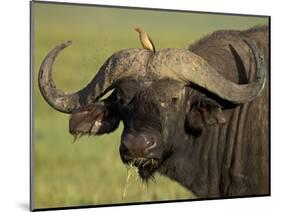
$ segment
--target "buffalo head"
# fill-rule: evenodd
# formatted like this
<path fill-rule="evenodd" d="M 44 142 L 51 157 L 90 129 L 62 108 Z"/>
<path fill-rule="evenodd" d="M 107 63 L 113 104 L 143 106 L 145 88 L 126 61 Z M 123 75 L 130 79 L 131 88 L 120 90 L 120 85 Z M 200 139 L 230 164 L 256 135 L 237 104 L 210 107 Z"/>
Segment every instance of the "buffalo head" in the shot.
<path fill-rule="evenodd" d="M 247 84 L 237 84 L 225 78 L 202 58 L 186 49 L 164 49 L 154 53 L 144 49 L 127 49 L 113 54 L 101 67 L 96 75 L 86 87 L 74 93 L 68 94 L 56 88 L 52 78 L 52 65 L 59 52 L 70 44 L 70 42 L 60 44 L 47 55 L 40 68 L 39 77 L 39 85 L 41 93 L 47 102 L 58 111 L 71 114 L 69 127 L 70 133 L 76 136 L 85 134 L 96 135 L 113 132 L 121 120 L 125 124 L 121 139 L 120 154 L 124 163 L 132 163 L 139 168 L 139 174 L 143 179 L 147 179 L 164 164 L 167 159 L 181 149 L 175 149 L 175 143 L 191 135 L 200 133 L 200 120 L 195 118 L 197 113 L 202 114 L 202 120 L 211 124 L 215 122 L 224 123 L 224 118 L 220 106 L 217 102 L 201 94 L 196 93 L 196 88 L 232 104 L 237 104 L 249 102 L 259 95 L 265 85 L 265 66 L 262 54 L 251 40 L 245 40 L 244 47 L 254 56 L 256 71 L 256 75 L 252 81 Z M 111 95 L 105 99 L 101 99 L 105 94 L 112 90 Z"/>

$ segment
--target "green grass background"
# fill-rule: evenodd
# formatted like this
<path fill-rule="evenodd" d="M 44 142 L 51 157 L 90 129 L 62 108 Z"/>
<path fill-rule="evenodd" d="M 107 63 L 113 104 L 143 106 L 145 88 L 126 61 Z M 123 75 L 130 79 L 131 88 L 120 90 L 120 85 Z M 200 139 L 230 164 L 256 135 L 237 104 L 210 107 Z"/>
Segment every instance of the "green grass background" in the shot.
<path fill-rule="evenodd" d="M 86 85 L 106 59 L 114 52 L 123 49 L 141 47 L 137 34 L 132 29 L 137 26 L 141 26 L 150 34 L 158 50 L 170 47 L 180 48 L 187 47 L 196 40 L 207 34 L 220 29 L 246 29 L 255 25 L 267 23 L 267 19 L 263 18 L 192 13 L 159 11 L 116 8 L 94 7 L 53 4 L 33 3 L 34 62 L 34 139 L 33 143 L 34 149 L 33 155 L 34 167 L 34 202 L 36 208 L 103 204 L 161 200 L 184 199 L 194 198 L 192 193 L 173 181 L 157 174 L 154 182 L 150 182 L 148 186 L 142 184 L 134 173 L 129 183 L 126 198 L 122 198 L 128 169 L 122 164 L 119 154 L 120 135 L 123 127 L 121 124 L 116 132 L 98 137 L 84 137 L 74 143 L 73 138 L 68 132 L 68 115 L 56 111 L 47 104 L 39 93 L 37 78 L 40 64 L 48 52 L 59 43 L 68 40 L 72 40 L 73 44 L 61 53 L 55 63 L 53 76 L 58 88 L 68 92 L 76 91 Z"/>

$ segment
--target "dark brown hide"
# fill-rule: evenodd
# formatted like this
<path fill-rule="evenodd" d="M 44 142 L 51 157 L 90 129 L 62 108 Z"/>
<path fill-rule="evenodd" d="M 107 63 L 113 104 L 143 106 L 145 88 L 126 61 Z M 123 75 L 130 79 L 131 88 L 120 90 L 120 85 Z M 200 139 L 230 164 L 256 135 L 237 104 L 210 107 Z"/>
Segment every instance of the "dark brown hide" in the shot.
<path fill-rule="evenodd" d="M 200 136 L 194 138 L 192 149 L 193 149 L 192 158 L 190 169 L 196 170 L 195 173 L 190 172 L 193 176 L 187 185 L 199 196 L 210 197 L 225 196 L 256 195 L 269 194 L 269 107 L 269 89 L 267 80 L 263 94 L 251 102 L 229 108 L 228 104 L 221 103 L 223 107 L 227 107 L 223 111 L 226 121 L 225 125 L 212 126 L 206 125 Z M 202 57 L 226 78 L 238 83 L 246 83 L 252 79 L 254 74 L 254 68 L 252 56 L 243 47 L 243 37 L 247 37 L 252 38 L 263 51 L 267 64 L 267 68 L 269 65 L 268 44 L 268 26 L 263 26 L 244 31 L 218 31 L 200 40 L 190 47 L 190 50 Z M 195 118 L 200 119 L 201 115 Z"/>

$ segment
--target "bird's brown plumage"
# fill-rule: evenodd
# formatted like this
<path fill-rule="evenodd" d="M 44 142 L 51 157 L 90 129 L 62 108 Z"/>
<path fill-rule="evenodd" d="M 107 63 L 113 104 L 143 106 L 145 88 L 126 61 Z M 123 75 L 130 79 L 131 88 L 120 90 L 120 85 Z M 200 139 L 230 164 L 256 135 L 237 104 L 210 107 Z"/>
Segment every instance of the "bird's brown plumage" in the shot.
<path fill-rule="evenodd" d="M 154 52 L 156 51 L 155 47 L 151 39 L 147 33 L 142 29 L 140 27 L 136 27 L 138 28 L 135 28 L 135 31 L 139 33 L 139 38 L 142 45 L 144 49 L 146 49 L 150 50 Z"/>

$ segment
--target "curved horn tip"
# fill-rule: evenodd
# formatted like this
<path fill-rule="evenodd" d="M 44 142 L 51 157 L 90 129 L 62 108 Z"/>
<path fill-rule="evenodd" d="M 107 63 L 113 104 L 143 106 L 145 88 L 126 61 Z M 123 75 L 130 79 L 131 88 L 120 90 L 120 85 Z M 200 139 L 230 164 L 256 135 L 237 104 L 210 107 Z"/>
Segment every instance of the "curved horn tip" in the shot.
<path fill-rule="evenodd" d="M 70 40 L 68 41 L 67 41 L 63 43 L 62 44 L 62 45 L 64 48 L 67 47 L 72 44 L 72 41 Z"/>
<path fill-rule="evenodd" d="M 261 53 L 259 56 L 260 58 L 264 59 L 262 49 L 258 48 L 254 42 L 254 41 L 248 38 L 244 38 L 242 39 L 250 48 L 255 49 Z"/>

